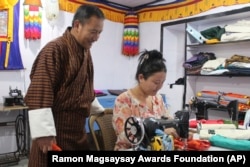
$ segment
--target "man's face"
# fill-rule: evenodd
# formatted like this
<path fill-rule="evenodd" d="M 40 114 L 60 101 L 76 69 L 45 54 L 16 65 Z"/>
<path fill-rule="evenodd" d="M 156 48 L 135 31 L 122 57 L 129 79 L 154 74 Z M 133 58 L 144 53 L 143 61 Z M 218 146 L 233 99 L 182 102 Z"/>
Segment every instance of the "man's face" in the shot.
<path fill-rule="evenodd" d="M 86 49 L 87 49 L 91 48 L 92 44 L 96 41 L 97 41 L 103 29 L 104 20 L 102 19 L 97 18 L 96 16 L 92 16 L 85 24 L 81 24 L 79 21 L 75 26 L 77 30 L 76 39 L 79 43 L 82 46 Z"/>

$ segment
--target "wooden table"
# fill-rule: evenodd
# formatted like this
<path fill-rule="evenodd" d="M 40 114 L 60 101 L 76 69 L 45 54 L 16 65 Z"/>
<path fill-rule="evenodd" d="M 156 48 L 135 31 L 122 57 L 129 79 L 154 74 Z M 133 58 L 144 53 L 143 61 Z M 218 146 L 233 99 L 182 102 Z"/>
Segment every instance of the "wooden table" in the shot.
<path fill-rule="evenodd" d="M 18 162 L 20 156 L 27 156 L 29 155 L 30 145 L 30 131 L 29 127 L 28 110 L 28 106 L 17 105 L 15 106 L 5 106 L 2 104 L 0 104 L 0 112 L 5 112 L 14 111 L 19 112 L 19 113 L 14 121 L 2 122 L 0 122 L 0 127 L 3 126 L 15 126 L 16 132 L 17 150 L 14 152 L 12 152 L 14 156 L 13 160 L 12 158 L 11 158 L 4 160 L 4 158 L 2 158 L 7 156 L 2 155 L 0 158 L 0 167 L 2 163 L 3 164 L 14 163 L 12 162 L 16 159 Z M 9 154 L 11 153 L 6 153 L 6 155 Z"/>

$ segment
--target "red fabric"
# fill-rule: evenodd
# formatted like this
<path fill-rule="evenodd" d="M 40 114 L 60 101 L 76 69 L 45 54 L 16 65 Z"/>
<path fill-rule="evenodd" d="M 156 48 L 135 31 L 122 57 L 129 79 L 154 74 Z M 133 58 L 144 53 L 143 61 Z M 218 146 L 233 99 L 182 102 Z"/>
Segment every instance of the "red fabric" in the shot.
<path fill-rule="evenodd" d="M 58 145 L 54 144 L 52 144 L 52 151 L 62 151 L 62 150 Z"/>
<path fill-rule="evenodd" d="M 29 5 L 29 11 L 39 11 L 39 6 L 31 5 Z"/>
<path fill-rule="evenodd" d="M 209 141 L 207 140 L 190 139 L 189 139 L 187 142 L 187 147 L 186 151 L 203 151 L 208 150 L 211 145 Z M 174 144 L 175 150 L 183 150 L 184 146 L 184 144 L 182 140 L 178 139 L 174 139 Z"/>
<path fill-rule="evenodd" d="M 216 120 L 208 120 L 202 119 L 200 120 L 193 120 L 189 121 L 189 127 L 192 128 L 197 128 L 197 123 L 199 123 L 199 122 L 203 124 L 224 124 L 224 120 L 220 119 Z"/>

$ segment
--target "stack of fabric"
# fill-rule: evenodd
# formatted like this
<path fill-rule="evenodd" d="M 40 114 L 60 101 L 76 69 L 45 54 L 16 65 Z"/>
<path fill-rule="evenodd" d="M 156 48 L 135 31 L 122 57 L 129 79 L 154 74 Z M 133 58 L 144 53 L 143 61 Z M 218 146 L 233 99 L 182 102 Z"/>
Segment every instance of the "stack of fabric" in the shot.
<path fill-rule="evenodd" d="M 215 54 L 211 52 L 200 52 L 197 54 L 195 54 L 190 58 L 184 62 L 183 66 L 186 70 L 187 74 L 200 74 L 201 69 L 205 62 L 209 61 L 207 60 L 212 60 L 216 59 Z"/>
<path fill-rule="evenodd" d="M 223 35 L 222 33 L 221 40 L 223 42 L 232 41 L 243 40 L 250 39 L 250 21 L 246 20 L 240 20 L 235 23 L 226 25 L 224 29 L 225 29 L 225 33 Z"/>
<path fill-rule="evenodd" d="M 250 151 L 250 130 L 237 129 L 231 124 L 233 126 L 229 126 L 229 124 L 226 126 L 222 126 L 221 124 L 217 125 L 213 124 L 215 125 L 209 127 L 209 128 L 202 129 L 199 131 L 199 135 L 200 139 L 207 140 L 211 143 L 212 146 L 216 146 L 230 149 L 234 150 L 243 151 Z"/>

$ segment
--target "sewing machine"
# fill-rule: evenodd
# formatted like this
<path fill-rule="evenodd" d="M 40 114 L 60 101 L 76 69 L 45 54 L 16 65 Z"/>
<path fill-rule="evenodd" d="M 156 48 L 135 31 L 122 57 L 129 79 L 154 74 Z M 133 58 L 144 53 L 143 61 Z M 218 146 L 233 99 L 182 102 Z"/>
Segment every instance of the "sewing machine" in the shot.
<path fill-rule="evenodd" d="M 9 90 L 9 96 L 5 96 L 3 97 L 4 101 L 4 106 L 11 106 L 20 105 L 25 106 L 24 100 L 23 97 L 21 90 L 16 89 L 18 88 L 14 89 L 11 89 L 11 87 L 9 88 L 10 92 Z"/>
<path fill-rule="evenodd" d="M 210 109 L 220 110 L 223 111 L 227 111 L 229 116 L 232 121 L 237 121 L 239 116 L 238 106 L 238 102 L 237 100 L 233 100 L 228 103 L 227 105 L 223 105 L 219 103 L 220 98 L 216 99 L 217 100 L 212 99 L 208 99 L 199 97 L 195 97 L 191 99 L 191 105 L 190 103 L 191 110 L 195 111 L 196 117 L 197 120 L 204 119 L 209 119 L 208 117 L 209 112 L 207 111 Z"/>
<path fill-rule="evenodd" d="M 181 111 L 176 111 L 174 119 L 170 119 L 164 118 L 160 119 L 156 119 L 152 117 L 147 118 L 143 119 L 135 117 L 130 117 L 126 120 L 125 125 L 125 134 L 128 140 L 132 145 L 137 146 L 139 146 L 136 148 L 146 148 L 150 150 L 150 144 L 152 140 L 156 135 L 156 130 L 159 130 L 164 131 L 165 128 L 169 128 L 171 127 L 175 128 L 180 138 L 184 139 L 183 142 L 186 142 L 188 138 L 189 122 L 189 111 L 183 110 Z"/>

